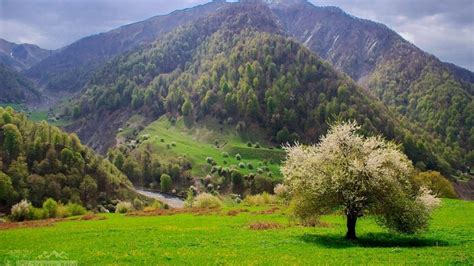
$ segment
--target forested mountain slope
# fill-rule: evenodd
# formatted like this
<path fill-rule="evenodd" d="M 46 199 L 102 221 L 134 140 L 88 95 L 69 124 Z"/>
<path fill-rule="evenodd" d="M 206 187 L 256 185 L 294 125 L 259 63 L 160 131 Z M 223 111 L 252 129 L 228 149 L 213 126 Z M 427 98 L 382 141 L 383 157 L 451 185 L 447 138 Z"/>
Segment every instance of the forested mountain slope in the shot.
<path fill-rule="evenodd" d="M 176 11 L 167 15 L 154 17 L 144 21 L 128 25 L 108 32 L 86 37 L 68 46 L 63 48 L 52 56 L 43 61 L 26 71 L 27 76 L 37 81 L 41 87 L 51 90 L 62 90 L 72 92 L 81 90 L 90 77 L 93 72 L 100 66 L 108 60 L 119 54 L 123 53 L 142 44 L 152 42 L 165 33 L 170 31 L 188 22 L 215 12 L 224 4 L 223 1 L 215 1 L 205 5 L 195 7 L 191 9 Z"/>
<path fill-rule="evenodd" d="M 13 68 L 18 71 L 24 70 L 29 68 L 44 59 L 51 55 L 53 52 L 49 50 L 43 49 L 35 45 L 29 44 L 18 44 L 10 42 L 0 38 L 0 62 Z"/>
<path fill-rule="evenodd" d="M 474 111 L 473 90 L 474 73 L 451 64 L 443 63 L 435 57 L 422 51 L 382 24 L 354 17 L 335 7 L 317 7 L 304 0 L 296 1 L 272 1 L 271 8 L 285 30 L 338 69 L 346 73 L 393 110 L 410 121 L 415 130 L 418 126 L 429 132 L 446 146 L 451 147 L 440 152 L 446 153 L 444 157 L 459 169 L 474 166 Z"/>
<path fill-rule="evenodd" d="M 11 67 L 0 62 L 0 103 L 22 103 L 28 100 L 32 101 L 39 100 L 40 95 L 38 91 L 36 91 L 32 82 L 21 74 Z"/>
<path fill-rule="evenodd" d="M 90 149 L 82 145 L 78 138 L 75 134 L 69 134 L 49 125 L 45 122 L 36 123 L 27 119 L 25 115 L 14 111 L 10 108 L 4 109 L 0 107 L 0 212 L 8 211 L 11 205 L 23 199 L 28 199 L 36 206 L 40 206 L 47 197 L 62 201 L 64 203 L 70 202 L 81 203 L 85 206 L 92 208 L 109 200 L 126 198 L 133 193 L 131 189 L 131 183 L 117 168 L 107 160 L 97 155 Z"/>
<path fill-rule="evenodd" d="M 356 84 L 348 77 L 338 72 L 302 45 L 288 38 L 269 9 L 267 5 L 252 3 L 233 4 L 215 15 L 195 22 L 172 32 L 151 45 L 143 47 L 113 60 L 94 76 L 85 93 L 78 102 L 73 113 L 77 121 L 70 129 L 74 130 L 94 148 L 103 152 L 114 144 L 113 137 L 124 122 L 133 114 L 141 114 L 151 121 L 166 113 L 171 117 L 183 116 L 192 124 L 206 117 L 212 117 L 220 122 L 235 126 L 237 131 L 251 125 L 257 125 L 266 130 L 268 139 L 276 143 L 298 140 L 306 142 L 315 142 L 326 130 L 329 122 L 338 119 L 354 119 L 363 125 L 366 134 L 381 132 L 388 138 L 402 142 L 408 155 L 416 162 L 422 163 L 430 169 L 439 169 L 445 172 L 451 171 L 450 165 L 446 163 L 441 154 L 434 154 L 423 129 L 415 132 L 407 130 L 404 121 L 397 121 L 381 103 Z"/>

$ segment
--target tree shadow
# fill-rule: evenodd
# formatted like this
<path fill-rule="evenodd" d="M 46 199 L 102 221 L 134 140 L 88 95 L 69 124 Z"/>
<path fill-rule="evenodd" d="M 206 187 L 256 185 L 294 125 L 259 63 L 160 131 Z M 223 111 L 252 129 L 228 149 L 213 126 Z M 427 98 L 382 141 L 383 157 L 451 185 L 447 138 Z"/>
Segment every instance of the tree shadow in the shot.
<path fill-rule="evenodd" d="M 344 236 L 331 234 L 329 235 L 325 235 L 305 234 L 299 237 L 304 242 L 326 247 L 331 248 L 369 247 L 375 248 L 394 247 L 426 247 L 447 246 L 450 244 L 446 241 L 440 240 L 416 236 L 405 236 L 396 234 L 382 233 L 370 233 L 360 236 L 356 241 L 351 241 L 344 238 Z"/>

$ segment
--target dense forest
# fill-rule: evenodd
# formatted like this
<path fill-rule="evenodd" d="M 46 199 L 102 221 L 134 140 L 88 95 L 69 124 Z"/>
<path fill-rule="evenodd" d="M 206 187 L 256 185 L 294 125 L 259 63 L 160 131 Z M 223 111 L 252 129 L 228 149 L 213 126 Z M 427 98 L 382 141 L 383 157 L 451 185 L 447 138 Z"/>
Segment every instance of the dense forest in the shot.
<path fill-rule="evenodd" d="M 427 56 L 410 45 L 401 41 L 391 53 L 391 56 L 382 63 L 378 64 L 372 76 L 367 83 L 368 89 L 372 91 L 390 108 L 404 117 L 408 118 L 412 126 L 423 128 L 432 134 L 434 141 L 438 141 L 438 145 L 434 146 L 437 150 L 454 168 L 466 170 L 474 166 L 474 116 L 473 85 L 458 78 L 433 56 Z"/>
<path fill-rule="evenodd" d="M 403 144 L 406 152 L 421 169 L 436 169 L 446 173 L 452 173 L 452 166 L 443 158 L 444 154 L 433 154 L 433 142 L 422 129 L 408 131 L 405 127 L 406 121 L 397 121 L 382 104 L 365 92 L 347 77 L 337 72 L 302 45 L 281 35 L 281 30 L 270 15 L 266 6 L 241 4 L 194 24 L 182 27 L 151 45 L 113 60 L 95 75 L 86 92 L 73 109 L 66 112 L 84 124 L 98 124 L 98 117 L 109 117 L 113 120 L 133 111 L 155 119 L 165 113 L 175 116 L 181 115 L 191 122 L 210 116 L 221 122 L 234 125 L 237 131 L 251 124 L 257 124 L 266 129 L 271 140 L 277 144 L 295 141 L 312 142 L 326 132 L 328 122 L 340 119 L 356 119 L 363 127 L 365 134 L 381 132 L 390 139 L 394 139 Z"/>
<path fill-rule="evenodd" d="M 46 198 L 50 198 L 66 203 L 79 203 L 91 209 L 112 199 L 122 199 L 131 196 L 131 184 L 126 177 L 111 163 L 83 145 L 75 134 L 69 134 L 44 122 L 37 123 L 28 120 L 24 114 L 16 112 L 9 108 L 0 108 L 0 211 L 7 211 L 8 207 L 22 199 L 28 199 L 35 206 L 40 206 Z"/>
<path fill-rule="evenodd" d="M 470 71 L 442 62 L 438 58 L 423 51 L 383 24 L 355 17 L 336 7 L 324 7 L 316 6 L 307 1 L 293 1 L 290 5 L 281 4 L 270 7 L 287 32 L 336 68 L 347 74 L 364 88 L 379 99 L 402 119 L 409 121 L 406 125 L 414 132 L 421 128 L 430 134 L 424 136 L 428 143 L 438 143 L 431 147 L 448 163 L 455 168 L 466 172 L 474 164 L 474 133 L 473 128 L 474 114 L 473 87 L 474 74 Z"/>
<path fill-rule="evenodd" d="M 39 92 L 36 91 L 32 82 L 26 78 L 20 73 L 8 66 L 0 63 L 0 103 L 17 103 L 24 102 L 29 95 L 31 98 L 35 97 L 39 97 Z"/>

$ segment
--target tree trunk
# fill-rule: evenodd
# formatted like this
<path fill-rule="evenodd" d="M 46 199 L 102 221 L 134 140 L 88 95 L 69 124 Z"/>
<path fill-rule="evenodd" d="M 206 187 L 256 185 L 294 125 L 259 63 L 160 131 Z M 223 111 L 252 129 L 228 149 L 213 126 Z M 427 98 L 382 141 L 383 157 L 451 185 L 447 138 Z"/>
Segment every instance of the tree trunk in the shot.
<path fill-rule="evenodd" d="M 357 239 L 356 234 L 356 224 L 358 216 L 357 212 L 349 211 L 348 210 L 347 217 L 347 230 L 346 239 L 351 240 L 355 240 Z"/>

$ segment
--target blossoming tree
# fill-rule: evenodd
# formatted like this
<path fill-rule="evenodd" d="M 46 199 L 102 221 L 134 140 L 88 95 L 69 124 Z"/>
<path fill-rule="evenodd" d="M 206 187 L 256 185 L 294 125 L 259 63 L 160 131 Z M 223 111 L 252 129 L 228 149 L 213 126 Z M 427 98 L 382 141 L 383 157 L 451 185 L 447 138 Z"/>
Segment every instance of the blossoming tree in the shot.
<path fill-rule="evenodd" d="M 360 128 L 354 121 L 333 125 L 326 136 L 322 137 L 319 144 L 310 146 L 296 145 L 287 147 L 287 159 L 281 168 L 291 196 L 294 213 L 302 219 L 309 219 L 342 208 L 347 218 L 347 230 L 346 239 L 356 239 L 356 225 L 357 219 L 367 213 L 375 215 L 380 223 L 393 230 L 404 233 L 414 233 L 427 227 L 431 208 L 439 202 L 435 199 L 426 188 L 416 192 L 409 181 L 414 169 L 412 164 L 395 143 L 386 141 L 381 136 L 365 137 L 356 133 Z"/>

